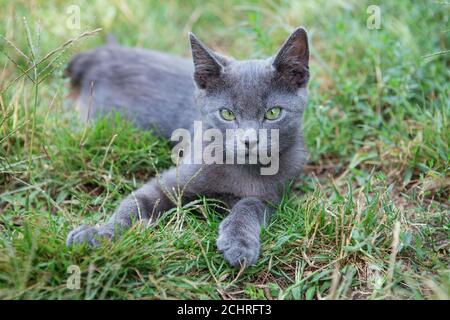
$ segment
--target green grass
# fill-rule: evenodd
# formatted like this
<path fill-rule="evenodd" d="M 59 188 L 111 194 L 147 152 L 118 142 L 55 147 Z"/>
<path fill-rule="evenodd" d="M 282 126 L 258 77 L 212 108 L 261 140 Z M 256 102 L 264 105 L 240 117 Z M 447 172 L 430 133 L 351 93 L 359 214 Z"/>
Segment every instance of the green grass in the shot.
<path fill-rule="evenodd" d="M 188 298 L 211 299 L 330 299 L 450 299 L 449 250 L 450 246 L 449 173 L 450 54 L 443 54 L 450 46 L 449 4 L 425 1 L 380 1 L 382 24 L 381 30 L 369 30 L 366 26 L 368 1 L 219 1 L 206 4 L 200 1 L 102 1 L 0 1 L 0 157 L 0 299 Z M 93 251 L 84 248 L 66 249 L 65 239 L 70 229 L 81 223 L 99 223 L 107 218 L 125 195 L 159 171 L 170 166 L 169 144 L 135 128 L 114 116 L 89 127 L 78 121 L 75 112 L 65 97 L 68 91 L 62 75 L 65 63 L 77 52 L 103 44 L 104 33 L 93 33 L 61 47 L 68 40 L 99 27 L 114 33 L 123 45 L 153 48 L 189 56 L 187 31 L 193 30 L 202 40 L 217 49 L 240 58 L 263 57 L 273 54 L 291 30 L 298 25 L 305 25 L 310 33 L 312 59 L 311 64 L 310 101 L 304 117 L 304 131 L 311 157 L 305 171 L 277 209 L 277 214 L 262 234 L 262 253 L 258 264 L 242 272 L 229 267 L 217 251 L 215 241 L 221 217 L 214 209 L 214 200 L 201 199 L 167 213 L 158 224 L 147 229 L 137 225 L 120 240 Z M 80 7 L 80 30 L 67 29 L 67 7 L 74 4 Z M 81 269 L 81 289 L 67 289 L 68 268 L 75 264 Z M 15 81 L 28 68 L 53 51 L 53 55 Z"/>

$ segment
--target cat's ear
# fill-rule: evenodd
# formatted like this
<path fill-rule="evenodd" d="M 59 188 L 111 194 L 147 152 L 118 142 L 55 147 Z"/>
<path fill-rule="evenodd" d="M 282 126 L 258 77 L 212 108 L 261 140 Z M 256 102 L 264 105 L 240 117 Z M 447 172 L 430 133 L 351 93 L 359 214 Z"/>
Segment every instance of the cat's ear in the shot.
<path fill-rule="evenodd" d="M 285 85 L 295 89 L 305 87 L 309 79 L 309 53 L 308 38 L 306 30 L 300 26 L 292 33 L 283 45 L 273 60 L 273 66 L 276 71 L 278 79 Z"/>
<path fill-rule="evenodd" d="M 224 64 L 226 63 L 226 58 L 218 55 L 213 52 L 205 46 L 198 40 L 194 34 L 189 33 L 189 37 L 194 65 L 194 79 L 197 85 L 201 89 L 206 89 L 214 87 L 217 84 L 221 74 L 223 71 Z"/>

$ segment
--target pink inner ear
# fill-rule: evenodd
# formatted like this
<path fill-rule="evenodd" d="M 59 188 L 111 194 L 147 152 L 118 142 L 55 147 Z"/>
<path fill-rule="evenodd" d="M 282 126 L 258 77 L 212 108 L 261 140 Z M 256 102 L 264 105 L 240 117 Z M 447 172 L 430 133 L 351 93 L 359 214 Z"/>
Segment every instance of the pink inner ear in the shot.
<path fill-rule="evenodd" d="M 296 64 L 303 67 L 308 66 L 309 60 L 309 56 L 308 41 L 306 33 L 303 28 L 298 28 L 300 29 L 295 30 L 284 44 L 280 50 L 274 62 L 274 66 L 281 72 L 283 72 L 283 70 L 295 68 Z"/>
<path fill-rule="evenodd" d="M 288 46 L 283 54 L 283 56 L 280 62 L 282 64 L 287 64 L 291 65 L 292 64 L 296 64 L 307 65 L 308 63 L 308 55 L 307 48 L 302 40 L 304 39 L 302 39 L 296 38 L 298 39 L 293 39 L 291 43 L 287 44 Z"/>
<path fill-rule="evenodd" d="M 292 57 L 302 58 L 304 57 L 306 52 L 306 48 L 302 42 L 298 41 L 294 41 L 290 50 L 293 52 L 288 55 L 292 55 Z"/>
<path fill-rule="evenodd" d="M 278 82 L 284 87 L 288 87 L 294 90 L 306 86 L 309 79 L 309 72 L 308 68 L 309 60 L 309 53 L 307 36 L 304 30 L 298 28 L 290 37 L 283 46 L 275 59 L 273 64 L 278 72 Z"/>

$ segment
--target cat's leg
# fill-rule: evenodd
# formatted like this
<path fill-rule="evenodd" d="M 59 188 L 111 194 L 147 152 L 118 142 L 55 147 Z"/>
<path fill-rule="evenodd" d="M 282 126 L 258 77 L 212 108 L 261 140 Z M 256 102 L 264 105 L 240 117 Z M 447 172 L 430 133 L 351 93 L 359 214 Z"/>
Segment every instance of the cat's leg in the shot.
<path fill-rule="evenodd" d="M 151 223 L 157 220 L 163 212 L 175 206 L 175 202 L 178 191 L 182 189 L 189 176 L 188 170 L 180 170 L 178 173 L 175 167 L 163 173 L 160 178 L 154 178 L 146 184 L 123 200 L 113 215 L 108 222 L 97 226 L 91 226 L 83 225 L 71 231 L 67 238 L 67 246 L 77 243 L 86 243 L 90 246 L 99 246 L 101 237 L 110 239 L 131 227 L 133 223 L 142 222 L 147 223 Z"/>
<path fill-rule="evenodd" d="M 267 224 L 273 210 L 267 205 L 257 198 L 249 197 L 240 200 L 234 205 L 230 213 L 221 223 L 219 227 L 219 235 L 217 241 L 217 246 L 220 252 L 222 252 L 226 261 L 233 266 L 240 266 L 244 264 L 247 266 L 255 264 L 258 258 L 260 249 L 260 231 L 262 226 Z"/>

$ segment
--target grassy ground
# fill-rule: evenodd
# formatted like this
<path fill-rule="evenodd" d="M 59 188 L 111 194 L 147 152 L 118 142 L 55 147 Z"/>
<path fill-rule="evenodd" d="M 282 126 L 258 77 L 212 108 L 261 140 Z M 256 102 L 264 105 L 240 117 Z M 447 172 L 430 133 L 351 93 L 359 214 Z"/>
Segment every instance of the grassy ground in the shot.
<path fill-rule="evenodd" d="M 381 29 L 371 30 L 366 27 L 368 1 L 222 1 L 205 3 L 198 1 L 46 1 L 0 1 L 0 164 L 0 299 L 185 298 L 318 299 L 325 298 L 380 299 L 384 298 L 423 299 L 450 297 L 449 245 L 449 172 L 450 54 L 445 54 L 450 41 L 449 4 L 428 1 L 380 1 Z M 65 238 L 70 229 L 81 223 L 103 222 L 124 196 L 158 171 L 170 166 L 169 144 L 118 119 L 105 119 L 90 127 L 78 122 L 65 97 L 67 90 L 62 76 L 64 65 L 74 53 L 104 43 L 104 34 L 99 32 L 62 45 L 68 40 L 99 27 L 114 32 L 122 44 L 155 48 L 188 56 L 187 31 L 192 30 L 207 43 L 238 58 L 263 57 L 273 54 L 289 32 L 298 25 L 306 25 L 311 37 L 311 99 L 304 118 L 305 134 L 311 157 L 304 173 L 278 208 L 277 215 L 262 234 L 262 254 L 258 264 L 242 272 L 228 267 L 216 249 L 215 242 L 220 216 L 214 210 L 214 202 L 202 199 L 168 213 L 159 224 L 148 229 L 137 226 L 117 242 L 95 251 L 65 248 Z M 72 264 L 81 270 L 80 290 L 73 290 L 66 287 Z M 72 18 L 70 4 L 80 8 L 80 29 Z"/>

